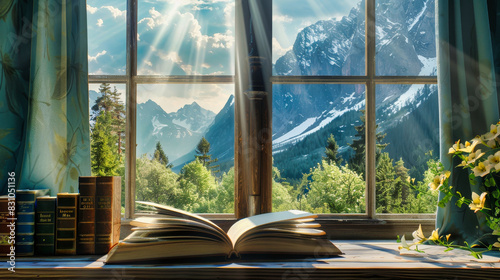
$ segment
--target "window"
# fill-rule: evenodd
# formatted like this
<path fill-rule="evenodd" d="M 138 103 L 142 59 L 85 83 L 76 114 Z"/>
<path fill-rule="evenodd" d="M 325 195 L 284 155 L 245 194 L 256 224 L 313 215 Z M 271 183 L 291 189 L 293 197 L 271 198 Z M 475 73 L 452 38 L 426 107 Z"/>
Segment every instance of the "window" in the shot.
<path fill-rule="evenodd" d="M 391 1 L 383 0 L 354 2 L 341 0 L 295 1 L 273 0 L 273 60 L 274 64 L 273 91 L 273 162 L 280 172 L 282 183 L 292 183 L 292 188 L 302 199 L 288 206 L 320 213 L 358 213 L 356 217 L 387 218 L 384 214 L 417 213 L 434 213 L 438 194 L 428 191 L 427 184 L 430 176 L 427 164 L 434 161 L 439 150 L 436 129 L 438 124 L 434 6 L 434 1 Z M 337 163 L 322 162 L 327 142 L 332 136 L 337 146 Z M 369 140 L 365 149 L 365 134 Z M 423 191 L 417 197 L 417 190 Z"/>
<path fill-rule="evenodd" d="M 364 145 L 362 138 L 366 135 L 366 153 L 360 154 L 361 171 L 353 195 L 356 207 L 346 210 L 333 211 L 320 201 L 313 210 L 322 213 L 331 213 L 323 218 L 346 217 L 371 220 L 383 217 L 381 213 L 401 213 L 402 211 L 381 208 L 376 198 L 384 185 L 382 178 L 377 177 L 377 166 L 380 144 L 388 144 L 386 149 L 395 172 L 420 173 L 425 169 L 427 148 L 436 146 L 431 129 L 434 124 L 423 117 L 429 117 L 426 110 L 432 111 L 436 91 L 434 31 L 433 0 L 409 1 L 368 0 L 357 3 L 338 0 L 273 0 L 273 150 L 274 165 L 282 176 L 273 178 L 273 210 L 302 207 L 304 194 L 312 190 L 310 174 L 308 182 L 301 182 L 303 174 L 320 164 L 328 137 L 332 134 L 339 146 L 339 151 L 346 164 L 354 152 L 350 145 L 355 139 Z M 158 139 L 154 137 L 166 123 L 148 118 L 150 124 L 146 125 L 140 112 L 153 112 L 153 106 L 145 110 L 141 107 L 162 103 L 161 108 L 168 114 L 202 101 L 198 95 L 203 91 L 203 96 L 218 96 L 219 104 L 210 106 L 220 111 L 233 102 L 230 97 L 234 92 L 234 44 L 235 32 L 233 26 L 235 1 L 199 1 L 189 6 L 177 1 L 168 2 L 161 5 L 147 1 L 129 0 L 126 8 L 124 3 L 99 7 L 97 2 L 88 1 L 90 84 L 121 83 L 126 85 L 127 106 L 126 161 L 124 172 L 126 217 L 132 218 L 135 195 L 139 199 L 144 186 L 135 181 L 142 153 L 151 154 Z M 179 144 L 176 155 L 169 158 L 176 166 L 188 152 Z M 104 32 L 110 35 L 101 41 L 91 39 L 109 23 L 111 27 Z M 219 158 L 219 164 L 225 172 L 233 165 L 228 158 Z M 178 93 L 192 97 L 190 101 L 177 102 Z M 413 50 L 411 60 L 405 61 L 401 59 L 408 50 Z M 210 15 L 218 17 L 218 21 L 200 23 Z M 117 68 L 100 67 L 95 62 L 102 60 L 107 67 L 115 63 Z M 430 135 L 417 144 L 416 134 Z M 377 133 L 385 134 L 385 142 L 377 142 Z M 407 154 L 407 145 L 415 145 L 414 154 Z M 115 24 L 124 17 L 128 20 L 126 25 Z M 404 163 L 403 168 L 397 169 L 400 157 Z M 365 131 L 358 132 L 353 126 L 361 126 Z M 409 134 L 413 137 L 409 144 L 405 140 Z M 316 197 L 326 190 L 316 189 Z M 234 148 L 226 150 L 227 154 L 234 154 Z M 153 132 L 142 131 L 149 125 Z M 163 109 L 176 103 L 177 108 Z M 403 13 L 389 12 L 395 8 Z M 204 51 L 199 51 L 200 44 L 205 46 Z M 340 167 L 336 172 L 347 173 Z M 110 13 L 106 19 L 101 13 Z M 127 58 L 125 67 L 120 63 Z M 198 139 L 190 139 L 192 145 Z"/>

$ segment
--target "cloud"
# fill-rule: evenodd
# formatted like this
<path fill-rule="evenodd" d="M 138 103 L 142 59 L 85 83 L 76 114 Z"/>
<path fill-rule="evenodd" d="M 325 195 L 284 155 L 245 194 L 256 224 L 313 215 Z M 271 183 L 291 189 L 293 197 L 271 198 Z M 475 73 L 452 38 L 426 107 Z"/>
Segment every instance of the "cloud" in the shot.
<path fill-rule="evenodd" d="M 286 48 L 282 47 L 278 40 L 274 37 L 273 36 L 272 43 L 272 52 L 273 60 L 276 60 L 282 56 L 287 52 L 293 48 L 291 45 L 289 48 Z"/>
<path fill-rule="evenodd" d="M 273 15 L 273 22 L 278 23 L 276 22 L 281 22 L 285 23 L 292 22 L 292 18 L 288 17 L 290 16 L 284 15 Z"/>
<path fill-rule="evenodd" d="M 96 25 L 100 27 L 104 26 L 103 25 L 103 19 L 98 19 Z"/>
<path fill-rule="evenodd" d="M 204 63 L 200 66 L 203 68 L 208 69 L 212 67 L 208 64 L 206 63 Z"/>
<path fill-rule="evenodd" d="M 151 49 L 158 57 L 166 62 L 170 62 L 175 64 L 181 68 L 187 75 L 191 75 L 196 73 L 193 73 L 193 66 L 188 64 L 184 64 L 182 59 L 178 53 L 174 51 L 167 53 L 164 52 L 155 48 L 154 46 L 150 46 Z M 144 63 L 147 64 L 147 62 Z"/>
<path fill-rule="evenodd" d="M 152 67 L 152 62 L 148 60 L 145 60 L 144 63 L 145 64 L 151 67 Z"/>
<path fill-rule="evenodd" d="M 163 15 L 154 8 L 156 7 L 152 7 L 149 11 L 149 13 L 151 17 L 147 17 L 140 20 L 138 23 L 139 24 L 146 22 L 146 23 L 151 30 L 155 28 L 155 27 L 166 23 L 168 21 L 167 20 L 166 16 L 161 16 Z"/>
<path fill-rule="evenodd" d="M 126 15 L 126 11 L 122 11 L 119 9 L 112 6 L 104 6 L 100 8 L 107 9 L 111 12 L 112 15 L 115 19 L 119 17 L 125 17 Z"/>
<path fill-rule="evenodd" d="M 93 14 L 99 9 L 96 7 L 91 7 L 91 6 L 87 4 L 86 6 L 87 10 L 87 12 L 91 13 L 89 14 Z"/>
<path fill-rule="evenodd" d="M 92 61 L 97 62 L 97 58 L 106 54 L 107 52 L 108 51 L 104 50 L 100 52 L 95 56 L 92 56 L 88 55 L 88 61 L 90 62 Z"/>

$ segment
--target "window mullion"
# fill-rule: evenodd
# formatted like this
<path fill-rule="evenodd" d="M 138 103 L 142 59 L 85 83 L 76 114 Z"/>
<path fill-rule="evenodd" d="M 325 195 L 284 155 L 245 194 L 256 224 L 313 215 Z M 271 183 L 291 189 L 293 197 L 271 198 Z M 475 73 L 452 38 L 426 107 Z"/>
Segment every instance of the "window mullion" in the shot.
<path fill-rule="evenodd" d="M 365 5 L 365 69 L 367 77 L 366 88 L 366 110 L 365 119 L 366 147 L 365 151 L 366 163 L 365 175 L 366 185 L 366 211 L 368 218 L 375 218 L 376 212 L 376 199 L 375 180 L 376 164 L 375 160 L 376 148 L 376 140 L 375 91 L 375 42 L 376 38 L 375 19 L 375 0 L 366 0 Z"/>
<path fill-rule="evenodd" d="M 136 118 L 137 90 L 135 78 L 137 74 L 137 6 L 138 8 L 137 0 L 127 0 L 127 21 L 126 48 L 127 54 L 126 75 L 127 79 L 126 88 L 127 107 L 126 112 L 126 136 L 125 179 L 126 184 L 125 193 L 125 218 L 129 219 L 133 218 L 135 207 L 135 200 L 136 154 Z"/>

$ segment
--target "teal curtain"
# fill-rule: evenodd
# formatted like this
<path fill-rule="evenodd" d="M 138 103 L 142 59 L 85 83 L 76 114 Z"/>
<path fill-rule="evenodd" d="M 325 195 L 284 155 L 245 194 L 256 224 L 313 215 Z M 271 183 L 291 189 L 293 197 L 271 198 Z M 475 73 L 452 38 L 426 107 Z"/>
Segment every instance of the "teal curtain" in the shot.
<path fill-rule="evenodd" d="M 52 195 L 62 192 L 78 192 L 78 176 L 90 175 L 90 152 L 89 127 L 86 2 L 85 0 L 72 1 L 68 0 L 37 0 L 33 1 L 13 0 L 1 0 L 0 6 L 0 73 L 0 194 L 6 194 L 8 173 L 15 172 L 16 187 L 20 189 L 33 188 L 49 188 Z"/>
<path fill-rule="evenodd" d="M 437 44 L 438 78 L 440 121 L 440 141 L 441 159 L 446 169 L 452 169 L 450 184 L 455 187 L 465 196 L 471 198 L 471 192 L 481 193 L 476 186 L 469 184 L 468 171 L 461 168 L 452 168 L 460 163 L 458 158 L 452 159 L 447 150 L 459 139 L 463 142 L 488 131 L 491 124 L 496 123 L 499 119 L 498 93 L 496 84 L 495 57 L 497 46 L 495 37 L 496 29 L 495 25 L 497 12 L 495 1 L 477 0 L 472 1 L 436 0 L 437 24 Z M 451 234 L 453 238 L 463 245 L 462 241 L 474 242 L 490 232 L 481 214 L 474 214 L 466 204 L 459 208 L 455 204 L 455 199 L 444 208 L 438 208 L 436 224 L 440 230 L 440 234 Z"/>

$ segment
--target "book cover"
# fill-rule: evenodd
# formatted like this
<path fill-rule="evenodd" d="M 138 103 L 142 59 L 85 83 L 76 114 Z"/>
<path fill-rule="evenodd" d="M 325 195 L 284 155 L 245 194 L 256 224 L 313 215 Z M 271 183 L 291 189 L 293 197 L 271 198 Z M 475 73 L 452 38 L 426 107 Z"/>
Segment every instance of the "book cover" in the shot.
<path fill-rule="evenodd" d="M 15 240 L 16 255 L 21 256 L 30 256 L 34 255 L 35 239 L 34 241 L 35 225 L 35 203 L 37 197 L 48 193 L 48 189 L 30 190 L 24 189 L 26 190 L 17 190 L 16 193 L 16 242 Z"/>
<path fill-rule="evenodd" d="M 11 247 L 14 243 L 12 238 L 16 235 L 13 234 L 11 236 L 11 227 L 8 226 L 14 221 L 15 215 L 15 197 L 13 194 L 10 198 L 6 195 L 2 195 L 0 198 L 0 255 L 5 256 L 11 252 Z"/>
<path fill-rule="evenodd" d="M 117 176 L 103 176 L 101 177 L 97 177 L 96 184 L 96 212 L 95 216 L 96 224 L 96 239 L 95 254 L 107 254 L 111 248 L 119 242 L 121 211 L 121 177 Z"/>
<path fill-rule="evenodd" d="M 77 218 L 77 210 L 79 193 L 59 193 L 57 196 L 56 228 L 56 244 L 55 255 L 75 255 L 76 253 Z"/>
<path fill-rule="evenodd" d="M 79 179 L 79 194 L 80 192 L 78 208 L 77 250 L 77 254 L 95 254 L 95 209 L 96 187 L 96 176 L 81 176 Z"/>
<path fill-rule="evenodd" d="M 35 221 L 35 255 L 55 255 L 55 235 L 56 217 L 57 197 L 42 196 L 36 198 Z"/>
<path fill-rule="evenodd" d="M 216 260 L 243 259 L 258 259 L 265 260 L 269 259 L 310 258 L 323 258 L 336 256 L 342 253 L 326 236 L 319 223 L 315 222 L 317 215 L 299 210 L 293 210 L 261 214 L 242 219 L 233 224 L 227 232 L 206 218 L 178 209 L 149 202 L 136 202 L 140 204 L 155 207 L 159 215 L 163 213 L 164 217 L 139 217 L 130 223 L 136 227 L 131 234 L 111 250 L 107 255 L 106 263 L 131 263 L 165 261 L 177 262 L 205 260 L 212 261 Z"/>

